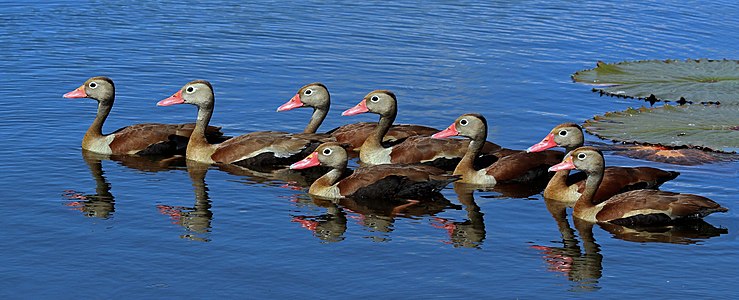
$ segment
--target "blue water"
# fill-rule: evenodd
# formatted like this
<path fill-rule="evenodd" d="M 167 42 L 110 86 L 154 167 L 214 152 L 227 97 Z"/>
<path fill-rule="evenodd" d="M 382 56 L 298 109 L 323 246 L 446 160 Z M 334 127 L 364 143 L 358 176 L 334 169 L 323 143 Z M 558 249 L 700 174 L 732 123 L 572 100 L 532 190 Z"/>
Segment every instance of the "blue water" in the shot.
<path fill-rule="evenodd" d="M 261 130 L 301 131 L 309 117 L 309 110 L 276 113 L 275 108 L 289 99 L 301 85 L 319 80 L 330 88 L 334 107 L 321 130 L 351 122 L 376 120 L 376 116 L 341 117 L 339 112 L 356 104 L 368 91 L 381 88 L 395 91 L 400 102 L 398 122 L 446 128 L 462 112 L 484 113 L 491 125 L 489 139 L 510 148 L 522 149 L 538 141 L 558 122 L 581 122 L 597 114 L 644 104 L 638 100 L 601 97 L 569 79 L 573 72 L 595 66 L 596 61 L 703 58 L 737 59 L 739 6 L 733 1 L 720 0 L 708 2 L 674 1 L 489 1 L 390 3 L 383 1 L 286 2 L 280 1 L 202 1 L 198 3 L 120 1 L 0 3 L 0 72 L 1 196 L 0 298 L 23 298 L 296 297 L 485 298 L 687 298 L 736 299 L 739 293 L 733 281 L 737 276 L 739 162 L 691 166 L 675 166 L 608 155 L 609 165 L 645 165 L 680 171 L 682 175 L 662 189 L 705 195 L 731 209 L 728 213 L 708 216 L 705 221 L 729 232 L 713 237 L 662 236 L 654 243 L 613 234 L 598 226 L 591 229 L 565 225 L 578 235 L 564 238 L 540 194 L 508 196 L 499 192 L 475 192 L 473 203 L 450 188 L 442 193 L 460 207 L 394 216 L 349 205 L 314 201 L 301 190 L 282 181 L 228 173 L 212 167 L 205 176 L 194 167 L 136 167 L 114 160 L 97 160 L 81 155 L 80 141 L 96 110 L 93 100 L 60 98 L 93 75 L 109 75 L 117 85 L 117 99 L 104 131 L 142 122 L 182 123 L 196 119 L 193 106 L 160 108 L 154 105 L 192 79 L 208 79 L 215 87 L 217 102 L 212 122 L 232 135 Z M 315 233 L 297 220 L 320 222 Z"/>

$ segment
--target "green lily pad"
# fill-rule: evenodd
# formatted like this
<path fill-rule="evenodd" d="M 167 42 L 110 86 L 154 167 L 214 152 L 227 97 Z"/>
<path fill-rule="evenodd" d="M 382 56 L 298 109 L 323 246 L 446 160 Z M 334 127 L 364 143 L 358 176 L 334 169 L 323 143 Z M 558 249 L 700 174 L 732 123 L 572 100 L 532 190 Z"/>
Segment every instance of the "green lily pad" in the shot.
<path fill-rule="evenodd" d="M 715 60 L 701 59 L 699 60 L 658 60 L 630 61 L 615 63 L 604 63 L 599 61 L 594 69 L 579 71 L 572 75 L 572 79 L 576 82 L 599 85 L 593 91 L 613 96 L 644 99 L 653 103 L 657 101 L 675 101 L 681 104 L 686 103 L 721 104 L 739 105 L 739 60 Z"/>
<path fill-rule="evenodd" d="M 628 143 L 666 146 L 672 148 L 695 148 L 730 153 L 736 153 L 739 149 L 739 105 L 734 106 L 718 105 L 709 106 L 699 105 L 678 106 L 667 105 L 657 108 L 648 108 L 644 107 L 637 109 L 630 108 L 621 112 L 611 112 L 586 121 L 583 127 L 590 133 L 604 139 Z"/>

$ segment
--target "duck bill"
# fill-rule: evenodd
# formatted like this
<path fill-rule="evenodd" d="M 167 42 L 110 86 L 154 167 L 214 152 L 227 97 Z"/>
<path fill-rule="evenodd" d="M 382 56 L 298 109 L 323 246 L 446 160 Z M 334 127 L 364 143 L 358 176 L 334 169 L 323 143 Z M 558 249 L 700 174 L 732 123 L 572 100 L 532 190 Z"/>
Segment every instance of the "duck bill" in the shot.
<path fill-rule="evenodd" d="M 184 103 L 184 99 L 182 97 L 182 90 L 181 90 L 174 94 L 170 97 L 162 100 L 157 103 L 157 106 L 169 106 L 177 104 L 182 104 Z"/>
<path fill-rule="evenodd" d="M 548 171 L 571 170 L 576 168 L 572 160 L 572 156 L 567 156 L 562 162 L 549 168 Z"/>
<path fill-rule="evenodd" d="M 290 100 L 277 108 L 277 112 L 285 111 L 290 110 L 304 106 L 304 103 L 300 100 L 300 96 L 299 94 L 295 94 Z"/>
<path fill-rule="evenodd" d="M 536 144 L 531 146 L 532 147 L 527 148 L 526 152 L 540 152 L 557 146 L 556 142 L 554 140 L 554 134 L 550 132 L 543 140 Z"/>
<path fill-rule="evenodd" d="M 290 165 L 290 169 L 296 170 L 309 168 L 312 167 L 320 165 L 320 161 L 318 159 L 318 152 L 314 152 L 302 160 L 297 162 Z"/>
<path fill-rule="evenodd" d="M 64 94 L 63 97 L 66 98 L 86 98 L 87 96 L 86 91 L 85 93 L 84 85 L 81 86 L 74 90 Z"/>
<path fill-rule="evenodd" d="M 436 133 L 432 135 L 433 138 L 437 138 L 438 139 L 450 137 L 459 135 L 459 133 L 456 128 L 456 123 L 452 123 L 449 127 L 442 131 Z"/>
<path fill-rule="evenodd" d="M 366 104 L 366 100 L 362 100 L 360 103 L 353 107 L 342 112 L 342 116 L 350 116 L 368 112 L 369 111 Z"/>

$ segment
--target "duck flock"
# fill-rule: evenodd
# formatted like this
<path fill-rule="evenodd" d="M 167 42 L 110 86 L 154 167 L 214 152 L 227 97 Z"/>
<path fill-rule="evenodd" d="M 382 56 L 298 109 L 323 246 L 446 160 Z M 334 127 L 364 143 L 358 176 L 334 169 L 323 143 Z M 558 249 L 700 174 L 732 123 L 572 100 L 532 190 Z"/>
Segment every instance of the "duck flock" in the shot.
<path fill-rule="evenodd" d="M 377 90 L 370 92 L 355 106 L 343 112 L 343 117 L 372 112 L 380 116 L 379 121 L 347 124 L 324 133 L 316 133 L 330 108 L 330 95 L 326 85 L 313 83 L 304 86 L 286 103 L 280 106 L 277 112 L 310 106 L 314 111 L 310 121 L 302 133 L 267 131 L 253 132 L 234 137 L 225 137 L 218 127 L 209 126 L 215 103 L 213 86 L 206 80 L 192 80 L 171 96 L 158 102 L 158 106 L 189 104 L 197 106 L 196 123 L 180 124 L 134 124 L 103 135 L 102 128 L 115 100 L 115 86 L 110 78 L 100 76 L 90 78 L 74 91 L 64 94 L 64 98 L 90 98 L 98 101 L 98 114 L 82 139 L 82 149 L 106 155 L 169 156 L 185 154 L 186 159 L 211 164 L 231 164 L 252 169 L 291 169 L 313 178 L 307 193 L 320 198 L 331 199 L 351 198 L 356 201 L 381 200 L 403 208 L 424 201 L 434 201 L 444 187 L 455 181 L 482 187 L 489 187 L 513 183 L 524 184 L 545 178 L 549 181 L 543 193 L 545 198 L 574 206 L 573 216 L 589 222 L 606 222 L 627 226 L 656 226 L 705 217 L 714 212 L 725 212 L 729 210 L 704 196 L 656 190 L 662 183 L 676 178 L 680 173 L 648 167 L 606 167 L 602 152 L 593 147 L 584 147 L 583 129 L 575 123 L 561 124 L 550 131 L 542 141 L 524 150 L 507 149 L 486 140 L 488 127 L 485 117 L 476 113 L 463 114 L 444 130 L 418 125 L 396 125 L 397 98 L 390 90 Z M 358 155 L 360 166 L 352 170 L 347 167 L 349 159 Z M 561 146 L 565 153 L 547 149 Z M 571 175 L 570 170 L 583 171 Z"/>

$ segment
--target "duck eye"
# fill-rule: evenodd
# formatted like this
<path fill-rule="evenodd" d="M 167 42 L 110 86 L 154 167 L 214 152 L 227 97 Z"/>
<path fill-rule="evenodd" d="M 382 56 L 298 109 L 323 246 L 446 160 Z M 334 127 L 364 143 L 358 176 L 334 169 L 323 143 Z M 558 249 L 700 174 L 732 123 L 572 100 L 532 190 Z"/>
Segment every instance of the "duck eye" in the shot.
<path fill-rule="evenodd" d="M 185 91 L 190 94 L 191 94 L 195 91 L 198 90 L 192 86 L 188 86 L 190 87 L 187 87 Z"/>
<path fill-rule="evenodd" d="M 467 126 L 469 123 L 467 119 L 461 119 L 459 122 L 459 124 L 463 126 Z"/>
<path fill-rule="evenodd" d="M 323 154 L 326 155 L 330 155 L 332 152 L 332 150 L 328 148 L 327 148 L 323 150 Z"/>
<path fill-rule="evenodd" d="M 586 158 L 588 156 L 584 153 L 579 153 L 577 156 L 578 159 L 582 160 Z"/>
<path fill-rule="evenodd" d="M 98 86 L 99 85 L 95 82 L 90 82 L 88 86 L 93 89 L 97 88 Z"/>
<path fill-rule="evenodd" d="M 377 102 L 379 101 L 379 97 L 377 96 L 372 96 L 370 99 L 371 102 Z"/>
<path fill-rule="evenodd" d="M 567 130 L 562 130 L 557 133 L 561 136 L 567 136 L 568 132 Z"/>
<path fill-rule="evenodd" d="M 314 92 L 310 89 L 306 89 L 304 92 L 305 95 L 310 95 Z"/>

